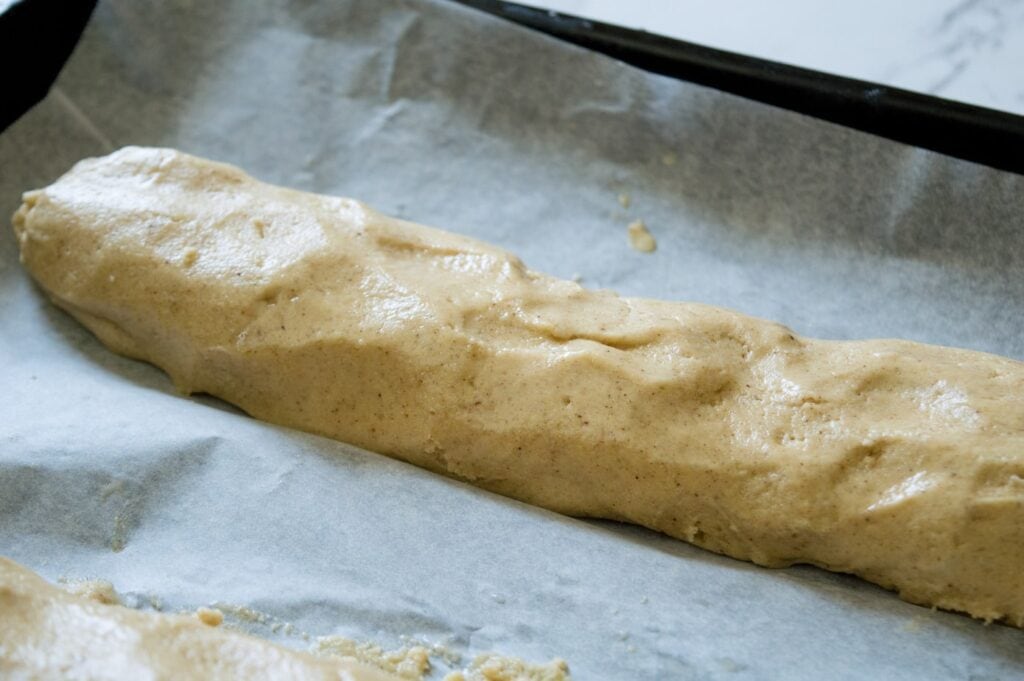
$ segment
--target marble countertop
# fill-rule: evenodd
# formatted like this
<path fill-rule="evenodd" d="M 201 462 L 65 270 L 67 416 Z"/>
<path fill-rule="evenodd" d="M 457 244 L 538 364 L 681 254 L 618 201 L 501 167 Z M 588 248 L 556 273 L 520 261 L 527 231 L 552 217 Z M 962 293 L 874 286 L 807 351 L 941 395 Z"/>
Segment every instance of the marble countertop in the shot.
<path fill-rule="evenodd" d="M 1024 0 L 864 0 L 854 3 L 822 2 L 815 0 L 681 0 L 535 0 L 529 4 L 674 37 L 701 44 L 832 73 L 867 80 L 1024 115 Z"/>

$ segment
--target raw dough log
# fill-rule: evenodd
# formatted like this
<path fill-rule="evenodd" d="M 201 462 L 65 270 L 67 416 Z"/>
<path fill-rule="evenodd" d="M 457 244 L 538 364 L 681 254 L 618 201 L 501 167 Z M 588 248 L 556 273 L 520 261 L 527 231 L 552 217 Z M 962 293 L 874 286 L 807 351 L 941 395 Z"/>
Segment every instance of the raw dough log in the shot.
<path fill-rule="evenodd" d="M 353 681 L 402 681 L 397 677 L 352 660 L 319 657 L 288 649 L 235 632 L 210 627 L 195 617 L 141 612 L 67 593 L 16 563 L 0 557 L 0 676 L 5 679 L 77 679 L 81 680 L 170 679 L 180 680 L 239 679 Z"/>
<path fill-rule="evenodd" d="M 701 305 L 623 298 L 529 271 L 513 255 L 478 241 L 385 217 L 356 201 L 301 193 L 259 183 L 235 168 L 169 150 L 128 148 L 104 158 L 84 161 L 50 187 L 27 193 L 14 221 L 24 263 L 52 298 L 116 351 L 163 367 L 182 391 L 211 393 L 239 406 L 255 417 L 337 438 L 563 513 L 636 522 L 717 552 L 769 566 L 811 563 L 895 589 L 907 600 L 1024 625 L 1024 364 L 996 356 L 900 341 L 832 342 L 802 339 L 780 325 Z"/>

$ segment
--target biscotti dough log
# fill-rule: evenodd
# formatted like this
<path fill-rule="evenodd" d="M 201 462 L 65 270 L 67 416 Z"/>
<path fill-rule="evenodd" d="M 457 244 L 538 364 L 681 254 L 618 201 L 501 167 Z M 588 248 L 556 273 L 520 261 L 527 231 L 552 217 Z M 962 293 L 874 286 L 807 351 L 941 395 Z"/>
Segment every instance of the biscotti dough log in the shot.
<path fill-rule="evenodd" d="M 777 324 L 710 307 L 618 297 L 530 271 L 511 254 L 474 240 L 382 216 L 357 201 L 301 193 L 259 183 L 235 168 L 164 149 L 126 148 L 104 158 L 82 161 L 51 187 L 27 193 L 14 221 L 25 265 L 56 303 L 79 319 L 113 350 L 160 365 L 182 391 L 217 395 L 259 418 L 340 439 L 566 514 L 624 520 L 653 528 L 711 550 L 768 566 L 808 563 L 857 575 L 900 592 L 905 599 L 1024 626 L 1024 364 L 990 355 L 900 341 L 830 342 L 803 339 Z"/>
<path fill-rule="evenodd" d="M 141 612 L 67 593 L 7 558 L 0 558 L 0 676 L 5 679 L 75 679 L 83 681 L 142 679 L 165 679 L 206 681 L 211 679 L 361 681 L 401 681 L 397 677 L 351 659 L 322 658 L 288 649 L 235 632 L 209 626 L 196 617 Z"/>

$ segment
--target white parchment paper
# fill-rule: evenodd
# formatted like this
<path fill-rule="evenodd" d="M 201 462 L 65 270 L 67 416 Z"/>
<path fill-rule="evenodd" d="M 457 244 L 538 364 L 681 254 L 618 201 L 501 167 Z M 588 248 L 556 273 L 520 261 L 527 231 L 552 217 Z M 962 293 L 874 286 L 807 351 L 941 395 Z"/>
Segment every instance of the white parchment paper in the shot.
<path fill-rule="evenodd" d="M 164 145 L 238 164 L 261 179 L 308 190 L 358 197 L 389 213 L 486 239 L 517 252 L 534 268 L 633 295 L 707 302 L 782 321 L 804 334 L 833 338 L 895 336 L 1024 357 L 1024 178 L 949 159 L 634 69 L 439 0 L 299 2 L 103 1 L 51 96 L 0 137 L 0 215 L 13 213 L 24 190 L 48 184 L 79 159 L 129 144 Z M 563 655 L 578 679 L 1010 679 L 1024 674 L 1024 632 L 917 607 L 856 579 L 807 568 L 767 570 L 711 554 L 643 530 L 567 518 L 516 503 L 346 445 L 257 422 L 212 399 L 180 397 L 159 370 L 114 355 L 41 296 L 19 265 L 10 228 L 0 230 L 0 552 L 50 577 L 105 577 L 142 604 L 152 595 L 169 611 L 217 602 L 252 607 L 271 618 L 243 625 L 296 647 L 309 645 L 297 632 L 370 638 L 389 646 L 410 635 L 469 654 L 493 649 L 539 661 Z M 651 256 L 629 250 L 625 225 L 643 219 L 660 244 Z"/>

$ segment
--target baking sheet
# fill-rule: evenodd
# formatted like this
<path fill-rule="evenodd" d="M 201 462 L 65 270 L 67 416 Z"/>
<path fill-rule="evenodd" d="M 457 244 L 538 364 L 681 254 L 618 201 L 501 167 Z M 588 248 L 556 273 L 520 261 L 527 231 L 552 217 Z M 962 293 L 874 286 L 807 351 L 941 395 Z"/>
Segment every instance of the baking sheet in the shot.
<path fill-rule="evenodd" d="M 711 303 L 782 321 L 804 334 L 832 338 L 895 336 L 1024 357 L 1024 179 L 889 142 L 695 86 L 656 77 L 442 1 L 218 2 L 103 1 L 51 96 L 0 137 L 0 214 L 13 213 L 22 191 L 49 183 L 78 159 L 129 144 L 164 145 L 238 164 L 265 181 L 364 199 L 385 212 L 483 238 L 517 252 L 534 268 L 628 294 Z M 810 568 L 762 570 L 632 527 L 562 518 L 336 442 L 253 421 L 213 399 L 179 397 L 159 370 L 113 355 L 39 294 L 18 264 L 14 238 L 6 228 L 0 239 L 0 551 L 51 578 L 96 576 L 110 580 L 134 602 L 171 611 L 215 603 L 245 605 L 269 616 L 240 625 L 295 647 L 308 646 L 307 636 L 339 634 L 397 646 L 406 635 L 466 654 L 494 650 L 539 661 L 562 655 L 578 679 L 1008 678 L 1024 673 L 1024 632 L 916 607 L 859 580 Z M 659 242 L 651 256 L 629 250 L 625 225 L 642 218 Z"/>

